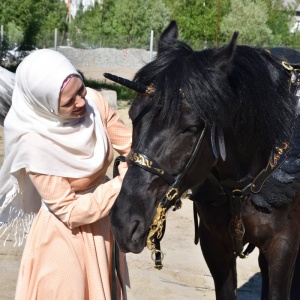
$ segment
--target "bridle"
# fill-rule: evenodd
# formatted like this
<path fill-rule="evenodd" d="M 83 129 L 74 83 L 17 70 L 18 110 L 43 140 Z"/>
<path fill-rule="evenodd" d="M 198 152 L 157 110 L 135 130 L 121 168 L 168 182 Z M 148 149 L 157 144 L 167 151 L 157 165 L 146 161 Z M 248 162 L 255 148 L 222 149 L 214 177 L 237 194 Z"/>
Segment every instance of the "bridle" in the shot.
<path fill-rule="evenodd" d="M 190 169 L 198 154 L 208 129 L 206 125 L 205 125 L 198 139 L 191 155 L 183 171 L 175 176 L 164 170 L 156 160 L 138 149 L 133 149 L 127 157 L 128 162 L 158 176 L 167 182 L 170 186 L 160 201 L 158 201 L 156 213 L 151 224 L 146 242 L 147 249 L 152 250 L 152 259 L 155 261 L 155 268 L 160 269 L 164 266 L 162 264 L 163 254 L 160 249 L 160 240 L 162 239 L 165 229 L 166 213 L 170 207 L 174 206 L 174 210 L 181 208 L 181 198 L 188 192 L 182 189 L 182 184 L 183 180 Z M 216 129 L 214 125 L 211 130 L 211 137 L 212 147 L 215 158 L 213 165 L 214 166 L 219 158 L 221 151 L 223 156 L 226 148 L 216 144 Z M 224 140 L 223 135 L 220 140 Z M 157 257 L 154 259 L 154 255 Z"/>
<path fill-rule="evenodd" d="M 152 250 L 152 260 L 155 255 L 155 268 L 160 269 L 164 266 L 162 264 L 163 254 L 160 249 L 160 240 L 162 239 L 165 229 L 166 213 L 173 205 L 175 210 L 181 208 L 181 198 L 185 197 L 187 191 L 181 189 L 181 187 L 183 180 L 190 169 L 197 156 L 202 144 L 204 138 L 208 130 L 207 126 L 205 125 L 197 141 L 194 149 L 183 171 L 175 176 L 164 170 L 156 160 L 138 148 L 132 149 L 130 153 L 127 157 L 128 162 L 156 175 L 157 175 L 168 183 L 169 187 L 163 197 L 158 203 L 156 212 L 149 230 L 146 242 L 146 245 L 148 249 Z M 214 166 L 218 160 L 220 156 L 225 160 L 226 153 L 225 149 L 223 131 L 221 130 L 217 130 L 214 123 L 211 129 L 211 142 L 213 153 L 215 157 Z M 123 85 L 138 92 L 149 96 L 153 96 L 155 89 L 153 85 L 147 86 L 137 83 L 105 72 L 104 77 Z M 147 105 L 138 115 L 133 122 L 133 126 L 146 114 L 149 112 L 151 105 Z"/>
<path fill-rule="evenodd" d="M 162 268 L 163 253 L 160 249 L 160 240 L 162 239 L 165 229 L 166 213 L 169 208 L 174 205 L 174 210 L 181 208 L 181 197 L 185 191 L 181 190 L 180 187 L 183 179 L 193 163 L 198 153 L 207 130 L 205 126 L 200 135 L 192 154 L 183 171 L 176 176 L 174 176 L 165 171 L 156 160 L 143 153 L 141 150 L 137 149 L 132 150 L 127 159 L 130 163 L 139 167 L 158 176 L 164 180 L 170 185 L 167 191 L 163 197 L 158 203 L 155 216 L 150 227 L 146 242 L 147 248 L 153 252 L 151 256 L 155 263 L 155 268 L 160 269 Z"/>

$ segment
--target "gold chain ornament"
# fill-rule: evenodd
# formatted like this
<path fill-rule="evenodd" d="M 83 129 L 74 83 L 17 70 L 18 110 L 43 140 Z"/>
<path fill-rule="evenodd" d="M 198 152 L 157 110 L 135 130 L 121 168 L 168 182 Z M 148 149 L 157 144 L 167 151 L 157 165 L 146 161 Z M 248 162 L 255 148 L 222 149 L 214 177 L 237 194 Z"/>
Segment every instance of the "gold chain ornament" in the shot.
<path fill-rule="evenodd" d="M 151 239 L 157 232 L 157 237 L 158 239 L 162 236 L 164 223 L 166 220 L 166 208 L 164 208 L 160 205 L 158 205 L 156 213 L 153 219 L 152 225 L 151 225 L 149 233 L 147 239 L 146 245 L 149 250 L 154 250 L 155 252 L 155 245 L 152 241 Z"/>

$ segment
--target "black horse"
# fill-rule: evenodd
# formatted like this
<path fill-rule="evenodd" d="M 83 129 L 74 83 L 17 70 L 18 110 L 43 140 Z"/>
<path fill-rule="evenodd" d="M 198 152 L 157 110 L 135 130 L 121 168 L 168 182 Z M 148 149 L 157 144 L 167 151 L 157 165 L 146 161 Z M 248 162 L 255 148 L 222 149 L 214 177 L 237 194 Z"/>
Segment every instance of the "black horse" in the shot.
<path fill-rule="evenodd" d="M 300 121 L 297 115 L 299 75 L 300 69 L 263 49 L 236 45 L 237 33 L 233 35 L 231 42 L 225 47 L 195 51 L 178 39 L 177 23 L 173 20 L 160 37 L 157 58 L 138 71 L 132 84 L 139 92 L 129 111 L 133 124 L 133 138 L 132 153 L 126 158 L 130 163 L 121 191 L 112 209 L 110 216 L 113 231 L 120 249 L 124 252 L 140 253 L 146 245 L 158 253 L 157 241 L 162 237 L 166 211 L 173 205 L 177 207 L 182 196 L 187 191 L 200 217 L 200 224 L 197 231 L 203 253 L 214 280 L 216 299 L 236 299 L 237 278 L 236 269 L 236 258 L 245 256 L 255 247 L 259 248 L 259 261 L 262 277 L 261 299 L 300 299 L 300 197 L 298 193 L 300 186 Z M 248 248 L 244 251 L 246 243 Z"/>

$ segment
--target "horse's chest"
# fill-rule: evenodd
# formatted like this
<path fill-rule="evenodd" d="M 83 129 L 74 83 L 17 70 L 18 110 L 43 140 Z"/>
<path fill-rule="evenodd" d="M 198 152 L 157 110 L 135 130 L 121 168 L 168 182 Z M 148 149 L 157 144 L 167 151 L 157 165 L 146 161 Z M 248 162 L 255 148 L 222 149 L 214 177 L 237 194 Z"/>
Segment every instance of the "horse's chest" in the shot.
<path fill-rule="evenodd" d="M 273 238 L 277 234 L 282 233 L 293 228 L 300 227 L 297 221 L 300 217 L 300 196 L 298 196 L 290 203 L 282 207 L 273 207 L 267 210 L 258 208 L 254 206 L 252 202 L 248 200 L 244 203 L 243 210 L 243 221 L 245 228 L 245 238 L 247 241 L 256 240 L 260 240 L 263 242 L 269 238 Z"/>

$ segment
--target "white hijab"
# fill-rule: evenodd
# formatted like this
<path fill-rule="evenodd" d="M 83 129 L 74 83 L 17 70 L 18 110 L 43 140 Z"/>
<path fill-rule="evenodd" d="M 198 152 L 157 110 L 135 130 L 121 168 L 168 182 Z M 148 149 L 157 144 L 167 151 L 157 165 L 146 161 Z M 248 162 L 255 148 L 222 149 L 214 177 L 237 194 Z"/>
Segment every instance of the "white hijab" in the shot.
<path fill-rule="evenodd" d="M 4 127 L 5 157 L 0 173 L 0 221 L 6 222 L 10 220 L 12 207 L 19 214 L 30 214 L 38 209 L 40 202 L 35 200 L 40 198 L 26 176 L 24 169 L 43 174 L 53 175 L 72 178 L 82 178 L 93 174 L 99 170 L 103 165 L 107 150 L 107 139 L 98 109 L 88 93 L 86 97 L 87 114 L 79 119 L 63 119 L 58 115 L 59 97 L 63 82 L 70 75 L 80 76 L 74 67 L 67 58 L 58 52 L 47 49 L 35 51 L 24 59 L 17 69 L 15 85 L 12 98 L 12 105 L 5 120 Z"/>

